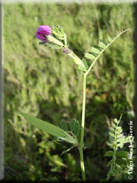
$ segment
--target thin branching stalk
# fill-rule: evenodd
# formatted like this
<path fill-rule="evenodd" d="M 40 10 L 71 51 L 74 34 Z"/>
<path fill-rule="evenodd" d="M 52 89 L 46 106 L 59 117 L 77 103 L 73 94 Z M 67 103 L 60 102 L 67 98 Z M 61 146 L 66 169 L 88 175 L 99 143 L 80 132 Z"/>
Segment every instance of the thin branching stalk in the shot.
<path fill-rule="evenodd" d="M 80 155 L 80 162 L 82 174 L 82 177 L 83 181 L 86 181 L 85 171 L 84 160 L 83 154 L 84 140 L 84 136 L 85 120 L 85 115 L 86 99 L 86 78 L 93 66 L 98 59 L 107 48 L 121 35 L 127 31 L 129 31 L 129 29 L 125 30 L 119 34 L 104 48 L 96 58 L 90 66 L 88 70 L 84 73 L 83 78 L 83 100 L 82 115 L 81 131 L 80 147 L 79 149 Z"/>
<path fill-rule="evenodd" d="M 121 35 L 127 31 L 131 30 L 130 29 L 126 29 L 128 30 L 125 30 L 119 34 L 106 46 L 100 53 L 93 62 L 90 66 L 88 70 L 86 71 L 85 75 L 87 76 L 95 63 L 102 54 L 114 41 Z"/>

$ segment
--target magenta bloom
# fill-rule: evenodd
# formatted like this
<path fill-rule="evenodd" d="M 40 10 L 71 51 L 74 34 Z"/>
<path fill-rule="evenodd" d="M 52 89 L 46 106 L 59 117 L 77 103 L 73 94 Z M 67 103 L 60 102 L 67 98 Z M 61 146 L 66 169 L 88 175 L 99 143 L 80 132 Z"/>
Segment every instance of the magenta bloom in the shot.
<path fill-rule="evenodd" d="M 51 27 L 50 27 L 46 25 L 40 25 L 42 26 L 38 27 L 36 34 L 36 37 L 45 43 L 47 42 L 47 40 L 46 36 L 50 35 L 51 33 Z"/>

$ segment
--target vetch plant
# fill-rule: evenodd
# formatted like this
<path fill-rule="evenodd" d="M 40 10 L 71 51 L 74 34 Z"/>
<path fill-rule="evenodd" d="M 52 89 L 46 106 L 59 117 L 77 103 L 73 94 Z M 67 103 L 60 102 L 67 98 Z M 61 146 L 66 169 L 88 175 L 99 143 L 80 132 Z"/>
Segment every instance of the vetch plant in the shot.
<path fill-rule="evenodd" d="M 79 151 L 80 157 L 80 164 L 82 176 L 82 180 L 86 182 L 86 176 L 85 172 L 84 159 L 83 151 L 84 147 L 84 136 L 85 118 L 86 96 L 86 80 L 89 73 L 93 67 L 95 63 L 103 53 L 118 37 L 130 29 L 125 30 L 120 33 L 113 39 L 109 37 L 106 41 L 102 40 L 99 40 L 99 44 L 97 46 L 91 47 L 91 50 L 87 53 L 84 54 L 84 58 L 79 58 L 69 47 L 67 41 L 67 36 L 62 27 L 58 26 L 52 28 L 46 25 L 42 25 L 37 29 L 36 36 L 37 38 L 41 40 L 40 44 L 44 45 L 49 48 L 52 49 L 59 49 L 65 53 L 68 57 L 72 58 L 72 59 L 77 66 L 77 67 L 83 74 L 83 97 L 82 112 L 82 116 L 81 123 L 77 120 L 73 118 L 70 122 L 70 129 L 67 129 L 67 124 L 63 121 L 60 122 L 60 124 L 61 128 L 52 124 L 24 113 L 20 113 L 25 119 L 27 121 L 33 125 L 46 132 L 54 136 L 55 136 L 57 141 L 67 142 L 72 144 L 72 147 L 64 152 L 63 153 L 67 152 L 73 148 L 73 147 L 77 147 Z M 89 66 L 88 61 L 90 61 L 90 65 Z"/>
<path fill-rule="evenodd" d="M 113 179 L 113 181 L 120 181 L 125 180 L 125 181 L 129 180 L 129 174 L 131 160 L 135 158 L 131 156 L 133 155 L 131 154 L 130 156 L 129 149 L 124 149 L 124 147 L 126 144 L 130 144 L 131 140 L 132 142 L 134 141 L 134 137 L 131 138 L 129 135 L 127 136 L 124 135 L 122 127 L 120 126 L 121 116 L 119 120 L 115 119 L 114 120 L 110 128 L 109 133 L 109 141 L 106 142 L 106 143 L 110 148 L 111 150 L 106 152 L 105 156 L 111 158 L 107 165 L 108 166 L 110 167 L 106 180 L 108 181 Z M 133 146 L 132 148 L 132 153 L 133 151 Z"/>

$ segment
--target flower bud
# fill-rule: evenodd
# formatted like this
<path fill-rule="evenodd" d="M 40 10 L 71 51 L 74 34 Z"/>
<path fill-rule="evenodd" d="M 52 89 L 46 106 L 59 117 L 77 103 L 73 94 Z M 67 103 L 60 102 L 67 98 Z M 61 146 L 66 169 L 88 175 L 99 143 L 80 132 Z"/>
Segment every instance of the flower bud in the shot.
<path fill-rule="evenodd" d="M 40 25 L 42 26 L 38 27 L 36 34 L 35 34 L 37 38 L 44 42 L 45 44 L 47 41 L 47 36 L 51 35 L 51 27 L 50 27 L 46 25 Z"/>

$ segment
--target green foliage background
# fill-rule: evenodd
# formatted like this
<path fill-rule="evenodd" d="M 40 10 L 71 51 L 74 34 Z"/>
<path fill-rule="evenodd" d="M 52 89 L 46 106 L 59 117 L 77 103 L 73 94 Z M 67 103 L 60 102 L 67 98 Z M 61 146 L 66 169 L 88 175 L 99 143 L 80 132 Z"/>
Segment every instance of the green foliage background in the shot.
<path fill-rule="evenodd" d="M 85 156 L 85 163 L 87 178 L 90 180 L 98 180 L 106 177 L 108 170 L 106 166 L 108 160 L 104 155 L 108 148 L 105 143 L 108 138 L 108 127 L 114 117 L 119 118 L 120 114 L 123 113 L 122 123 L 125 130 L 128 134 L 128 124 L 129 120 L 134 118 L 134 109 L 133 105 L 134 95 L 134 40 L 133 36 L 134 28 L 134 4 L 128 4 L 57 4 L 3 4 L 3 67 L 4 97 L 4 127 L 5 149 L 5 157 L 4 161 L 5 167 L 6 179 L 22 181 L 21 180 L 43 181 L 55 176 L 61 180 L 71 180 L 75 177 L 80 177 L 79 158 L 78 150 L 75 149 L 61 157 L 62 151 L 71 146 L 68 144 L 57 144 L 52 142 L 53 138 L 47 134 L 35 128 L 23 120 L 18 114 L 20 112 L 28 113 L 50 122 L 59 126 L 60 119 L 64 119 L 69 123 L 71 118 L 81 119 L 82 91 L 82 77 L 81 73 L 73 63 L 74 62 L 59 50 L 55 51 L 46 48 L 42 45 L 38 45 L 39 41 L 35 37 L 35 33 L 38 27 L 43 24 L 52 26 L 57 25 L 61 25 L 67 34 L 70 47 L 78 56 L 82 58 L 85 52 L 89 51 L 91 46 L 98 43 L 99 38 L 107 39 L 107 35 L 114 37 L 123 30 L 128 28 L 132 31 L 121 36 L 104 54 L 95 65 L 87 80 L 87 87 L 86 91 L 87 95 L 86 116 L 85 143 L 87 148 L 84 152 Z"/>

